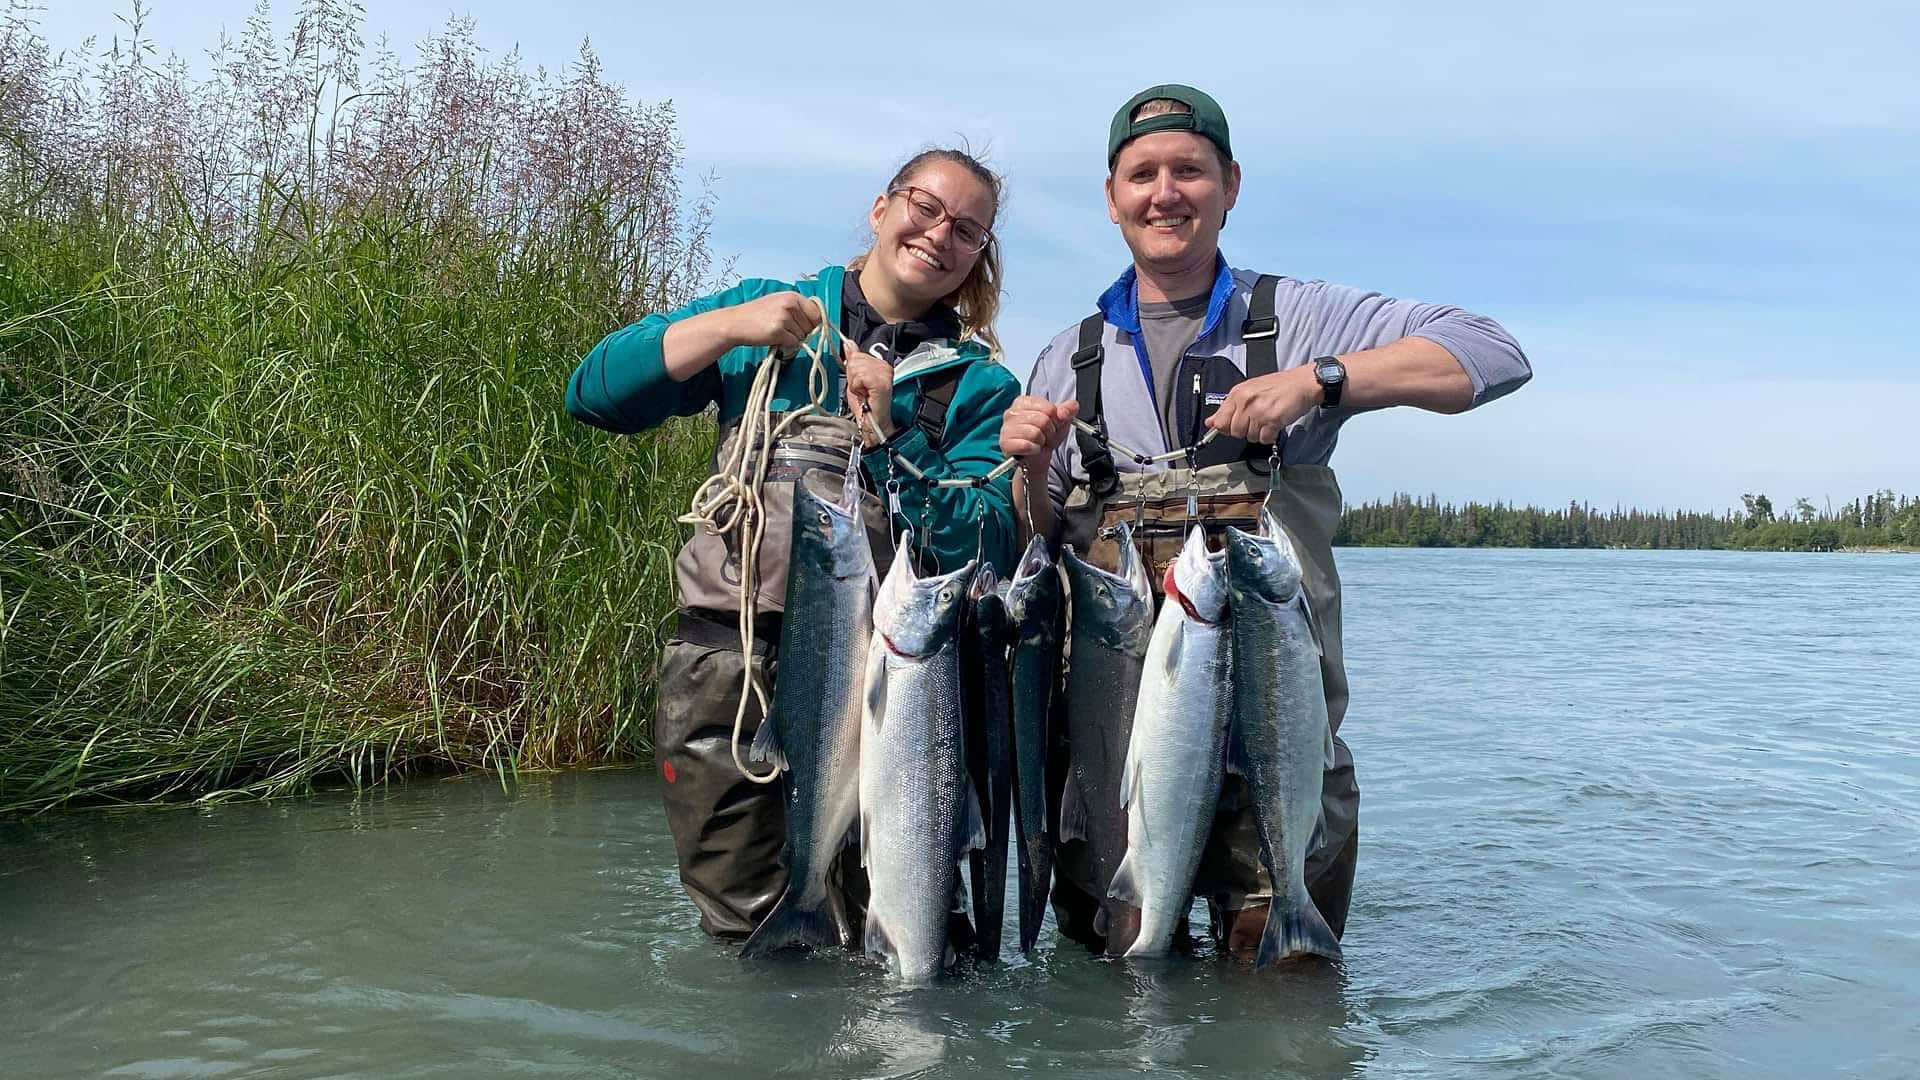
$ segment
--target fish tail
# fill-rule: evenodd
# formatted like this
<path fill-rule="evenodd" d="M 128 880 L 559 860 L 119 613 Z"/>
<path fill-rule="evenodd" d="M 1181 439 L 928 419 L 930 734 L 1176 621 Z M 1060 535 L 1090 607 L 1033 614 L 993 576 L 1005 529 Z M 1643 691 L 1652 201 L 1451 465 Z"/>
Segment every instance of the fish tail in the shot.
<path fill-rule="evenodd" d="M 1337 938 L 1311 898 L 1303 889 L 1297 896 L 1283 902 L 1284 898 L 1276 897 L 1270 907 L 1255 963 L 1256 968 L 1266 968 L 1286 960 L 1312 955 L 1336 962 L 1341 959 L 1341 948 Z"/>
<path fill-rule="evenodd" d="M 1037 943 L 1045 916 L 1052 871 L 1051 852 L 1044 835 L 1031 840 L 1024 838 L 1019 848 L 1020 884 L 1020 948 L 1023 953 L 1031 951 Z"/>
<path fill-rule="evenodd" d="M 744 958 L 762 956 L 793 945 L 821 948 L 844 944 L 838 925 L 829 912 L 823 909 L 808 909 L 800 905 L 793 890 L 789 890 L 780 900 L 770 914 L 750 936 L 742 947 L 740 955 Z"/>

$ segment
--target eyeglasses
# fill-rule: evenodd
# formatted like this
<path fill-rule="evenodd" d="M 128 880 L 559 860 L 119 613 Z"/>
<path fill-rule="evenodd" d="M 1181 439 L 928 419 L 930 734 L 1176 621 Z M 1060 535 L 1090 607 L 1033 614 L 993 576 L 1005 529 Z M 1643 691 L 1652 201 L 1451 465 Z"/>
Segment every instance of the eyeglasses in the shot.
<path fill-rule="evenodd" d="M 889 196 L 904 196 L 910 222 L 919 229 L 930 230 L 938 226 L 943 220 L 952 222 L 951 234 L 956 244 L 969 253 L 979 253 L 991 242 L 993 235 L 990 229 L 969 218 L 956 216 L 935 196 L 917 187 L 905 186 L 890 191 Z"/>

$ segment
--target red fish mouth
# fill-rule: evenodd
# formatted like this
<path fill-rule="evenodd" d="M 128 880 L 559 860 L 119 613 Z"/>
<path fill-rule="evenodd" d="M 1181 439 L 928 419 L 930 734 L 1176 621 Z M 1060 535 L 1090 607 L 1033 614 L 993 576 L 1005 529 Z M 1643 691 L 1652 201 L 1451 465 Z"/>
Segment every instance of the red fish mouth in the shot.
<path fill-rule="evenodd" d="M 1169 564 L 1163 576 L 1163 590 L 1166 597 L 1179 603 L 1189 619 L 1202 625 L 1209 626 L 1217 625 L 1214 621 L 1200 616 L 1189 598 L 1182 593 L 1177 586 L 1175 575 L 1175 564 Z"/>

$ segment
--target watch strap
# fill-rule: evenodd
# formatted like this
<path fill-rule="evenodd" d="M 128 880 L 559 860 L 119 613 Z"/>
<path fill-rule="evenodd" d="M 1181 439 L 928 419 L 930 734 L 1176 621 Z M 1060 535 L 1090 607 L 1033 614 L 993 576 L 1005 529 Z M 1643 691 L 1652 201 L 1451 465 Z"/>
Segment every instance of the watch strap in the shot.
<path fill-rule="evenodd" d="M 1312 361 L 1316 382 L 1321 386 L 1323 396 L 1322 407 L 1333 408 L 1339 405 L 1344 389 L 1346 374 L 1345 366 L 1336 357 L 1329 355 L 1316 358 Z M 1330 380 L 1322 375 L 1322 365 L 1330 365 L 1339 370 L 1339 376 Z"/>

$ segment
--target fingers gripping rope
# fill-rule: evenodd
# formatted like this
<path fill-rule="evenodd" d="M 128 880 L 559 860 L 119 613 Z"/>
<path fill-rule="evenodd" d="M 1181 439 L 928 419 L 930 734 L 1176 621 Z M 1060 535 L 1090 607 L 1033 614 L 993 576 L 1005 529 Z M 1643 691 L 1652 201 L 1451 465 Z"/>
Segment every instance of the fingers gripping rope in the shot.
<path fill-rule="evenodd" d="M 834 326 L 820 299 L 810 297 L 818 322 L 815 333 L 802 342 L 797 355 L 809 360 L 808 403 L 786 412 L 776 425 L 772 408 L 781 362 L 777 353 L 769 352 L 754 376 L 733 445 L 712 475 L 696 490 L 689 512 L 676 519 L 681 523 L 705 527 L 730 540 L 739 554 L 739 584 L 737 603 L 744 674 L 730 741 L 732 760 L 742 776 L 758 784 L 772 783 L 780 775 L 777 768 L 763 775 L 752 772 L 741 757 L 740 740 L 748 701 L 759 699 L 764 723 L 769 721 L 770 700 L 751 663 L 754 625 L 758 554 L 764 536 L 765 520 L 760 494 L 775 443 L 805 414 L 826 412 L 830 380 L 825 359 L 848 342 Z"/>

